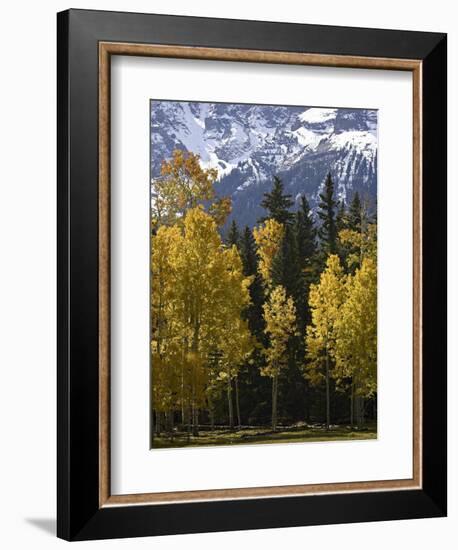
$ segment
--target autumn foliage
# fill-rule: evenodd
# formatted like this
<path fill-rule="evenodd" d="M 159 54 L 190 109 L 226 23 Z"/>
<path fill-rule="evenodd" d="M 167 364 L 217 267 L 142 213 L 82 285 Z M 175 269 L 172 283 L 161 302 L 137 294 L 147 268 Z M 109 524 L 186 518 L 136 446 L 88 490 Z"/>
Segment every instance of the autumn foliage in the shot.
<path fill-rule="evenodd" d="M 377 389 L 377 274 L 376 223 L 364 213 L 360 202 L 353 209 L 354 220 L 336 220 L 332 178 L 328 176 L 321 200 L 322 230 L 318 238 L 305 196 L 297 213 L 290 212 L 293 202 L 284 194 L 281 181 L 277 177 L 272 193 L 267 193 L 263 203 L 268 215 L 255 227 L 240 233 L 234 220 L 227 240 L 223 240 L 224 227 L 231 210 L 230 199 L 216 195 L 217 170 L 202 168 L 198 155 L 177 150 L 163 163 L 160 176 L 152 182 L 151 283 L 151 343 L 153 428 L 156 434 L 167 433 L 172 439 L 177 425 L 191 437 L 198 437 L 201 424 L 213 426 L 223 418 L 231 430 L 270 407 L 270 427 L 276 432 L 288 406 L 287 394 L 304 403 L 300 415 L 307 415 L 312 403 L 321 403 L 323 395 L 325 406 L 313 405 L 328 429 L 332 421 L 333 401 L 348 399 L 350 421 L 364 422 L 366 403 L 375 398 Z"/>

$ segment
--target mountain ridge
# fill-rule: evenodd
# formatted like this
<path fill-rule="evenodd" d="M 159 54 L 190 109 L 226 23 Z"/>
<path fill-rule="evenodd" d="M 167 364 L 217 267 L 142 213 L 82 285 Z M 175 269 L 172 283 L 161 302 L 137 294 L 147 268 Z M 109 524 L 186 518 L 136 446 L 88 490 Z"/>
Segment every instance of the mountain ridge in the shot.
<path fill-rule="evenodd" d="M 347 204 L 357 190 L 370 204 L 375 205 L 377 189 L 377 110 L 359 109 L 260 105 L 153 100 L 151 104 L 151 179 L 159 176 L 162 160 L 170 158 L 175 148 L 199 154 L 203 168 L 218 168 L 219 178 L 216 185 L 217 195 L 229 195 L 232 199 L 232 211 L 230 219 L 235 218 L 238 224 L 252 227 L 265 212 L 260 205 L 264 192 L 270 191 L 275 174 L 282 179 L 286 193 L 290 194 L 295 202 L 294 211 L 302 194 L 306 196 L 315 213 L 325 177 L 329 171 L 334 179 L 337 198 Z"/>

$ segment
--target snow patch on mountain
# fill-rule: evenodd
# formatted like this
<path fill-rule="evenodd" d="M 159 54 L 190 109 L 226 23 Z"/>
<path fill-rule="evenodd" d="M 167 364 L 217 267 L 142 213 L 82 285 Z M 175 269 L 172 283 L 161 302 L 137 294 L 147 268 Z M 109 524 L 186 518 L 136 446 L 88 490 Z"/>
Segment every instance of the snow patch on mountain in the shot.
<path fill-rule="evenodd" d="M 302 122 L 314 124 L 315 123 L 319 123 L 335 119 L 337 111 L 337 109 L 315 108 L 309 108 L 300 115 L 298 116 Z"/>

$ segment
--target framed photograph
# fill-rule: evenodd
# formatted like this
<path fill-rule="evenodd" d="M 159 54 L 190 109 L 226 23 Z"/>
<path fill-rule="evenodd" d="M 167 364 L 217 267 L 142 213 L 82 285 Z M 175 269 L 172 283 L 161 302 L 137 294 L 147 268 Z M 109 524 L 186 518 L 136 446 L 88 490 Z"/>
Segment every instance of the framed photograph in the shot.
<path fill-rule="evenodd" d="M 446 40 L 445 34 L 78 10 L 58 13 L 58 536 L 68 540 L 94 539 L 445 516 L 446 510 Z"/>

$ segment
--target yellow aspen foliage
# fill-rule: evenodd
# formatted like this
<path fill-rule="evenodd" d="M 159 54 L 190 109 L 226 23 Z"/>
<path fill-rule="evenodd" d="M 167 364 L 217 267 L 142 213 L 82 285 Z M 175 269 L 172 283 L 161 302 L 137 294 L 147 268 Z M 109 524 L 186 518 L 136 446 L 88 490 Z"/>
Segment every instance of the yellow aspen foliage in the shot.
<path fill-rule="evenodd" d="M 278 375 L 281 367 L 285 365 L 287 361 L 287 347 L 290 337 L 294 335 L 296 331 L 296 310 L 292 297 L 287 297 L 285 289 L 280 285 L 273 289 L 269 296 L 269 300 L 263 306 L 264 314 L 264 318 L 266 325 L 264 332 L 268 335 L 270 344 L 266 350 L 267 365 L 261 371 L 261 375 L 272 377 Z"/>
<path fill-rule="evenodd" d="M 354 395 L 367 398 L 372 396 L 376 392 L 377 382 L 377 267 L 375 259 L 371 257 L 364 257 L 360 268 L 356 270 L 355 274 L 349 277 L 346 284 L 346 299 L 341 308 L 339 317 L 336 324 L 335 365 L 334 376 L 341 385 L 345 379 L 351 379 L 354 389 Z"/>
<path fill-rule="evenodd" d="M 153 373 L 153 389 L 152 396 L 156 411 L 163 412 L 171 410 L 173 404 L 177 401 L 180 383 L 175 366 L 180 357 L 179 339 L 174 334 L 174 326 L 170 318 L 170 312 L 172 305 L 173 295 L 170 281 L 173 276 L 173 269 L 169 260 L 169 254 L 172 244 L 181 237 L 179 229 L 175 227 L 167 228 L 161 227 L 152 241 L 151 264 L 152 283 L 151 294 L 151 333 L 152 337 L 151 346 Z"/>
<path fill-rule="evenodd" d="M 312 384 L 321 384 L 325 378 L 325 364 L 332 354 L 336 340 L 336 324 L 340 315 L 340 310 L 345 298 L 346 291 L 344 274 L 337 255 L 329 255 L 324 272 L 322 272 L 319 283 L 310 285 L 309 304 L 311 311 L 311 324 L 307 327 L 306 340 L 307 357 L 308 361 L 305 367 L 305 374 Z"/>
<path fill-rule="evenodd" d="M 213 201 L 215 197 L 214 185 L 218 177 L 217 169 L 203 169 L 200 164 L 200 159 L 199 155 L 175 149 L 171 159 L 162 163 L 160 176 L 152 181 L 152 215 L 153 229 L 163 224 L 170 225 L 183 218 L 188 210 L 206 201 Z M 230 212 L 231 204 L 230 198 L 225 197 L 214 202 L 210 207 L 218 224 L 222 225 Z"/>
<path fill-rule="evenodd" d="M 287 351 L 289 339 L 296 334 L 296 310 L 293 299 L 287 296 L 285 289 L 280 284 L 271 291 L 268 301 L 263 305 L 265 325 L 266 324 L 264 332 L 269 336 L 269 345 L 265 351 L 267 365 L 261 369 L 261 375 L 270 377 L 272 380 L 272 428 L 275 432 L 277 428 L 277 408 L 278 386 L 278 377 L 281 370 L 287 363 L 288 359 Z"/>
<path fill-rule="evenodd" d="M 207 367 L 208 357 L 212 350 L 227 345 L 228 337 L 240 321 L 243 310 L 249 302 L 249 287 L 251 279 L 243 275 L 242 263 L 236 247 L 228 249 L 223 245 L 214 219 L 199 205 L 187 211 L 181 224 L 173 226 L 161 226 L 152 238 L 152 331 L 153 405 L 167 403 L 171 410 L 198 408 L 205 406 L 208 385 L 211 372 Z M 170 397 L 165 382 L 170 380 L 174 389 Z M 238 342 L 239 352 L 244 348 Z"/>
<path fill-rule="evenodd" d="M 214 200 L 210 205 L 208 211 L 215 221 L 218 226 L 223 226 L 232 210 L 232 202 L 230 197 L 223 197 Z"/>
<path fill-rule="evenodd" d="M 350 269 L 361 266 L 364 257 L 369 256 L 375 259 L 377 252 L 377 229 L 375 224 L 370 224 L 362 231 L 357 231 L 349 229 L 344 229 L 339 232 L 339 241 L 342 247 L 348 251 L 347 258 L 347 264 Z"/>
<path fill-rule="evenodd" d="M 234 320 L 235 324 L 227 328 L 224 338 L 220 340 L 219 347 L 221 354 L 221 369 L 218 375 L 218 380 L 226 380 L 234 378 L 238 374 L 241 364 L 247 359 L 254 348 L 255 344 L 247 325 L 246 321 L 239 318 Z"/>
<path fill-rule="evenodd" d="M 266 286 L 271 286 L 272 264 L 275 257 L 280 248 L 284 234 L 284 226 L 280 223 L 273 219 L 267 219 L 259 228 L 255 227 L 253 230 L 253 235 L 258 248 L 259 262 L 259 266 L 258 268 Z"/>

